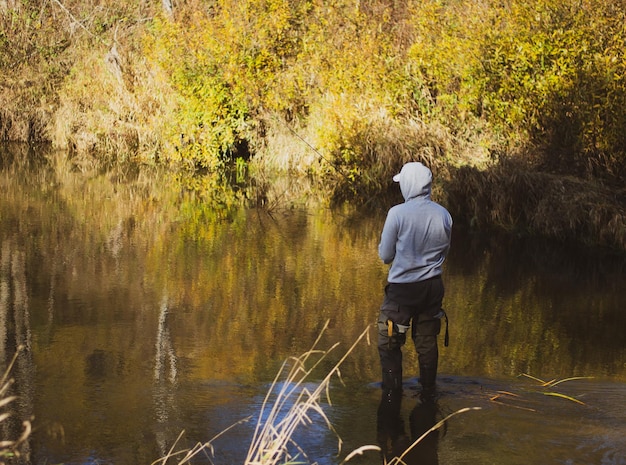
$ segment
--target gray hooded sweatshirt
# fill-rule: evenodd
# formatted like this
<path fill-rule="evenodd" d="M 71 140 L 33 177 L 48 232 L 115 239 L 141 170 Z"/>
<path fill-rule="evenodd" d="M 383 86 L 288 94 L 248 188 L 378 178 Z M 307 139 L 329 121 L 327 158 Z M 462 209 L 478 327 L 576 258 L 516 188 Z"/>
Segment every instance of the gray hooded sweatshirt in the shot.
<path fill-rule="evenodd" d="M 451 215 L 445 208 L 430 199 L 432 176 L 430 169 L 418 162 L 412 162 L 404 165 L 400 173 L 394 177 L 394 181 L 399 182 L 405 202 L 390 208 L 382 232 L 378 250 L 379 256 L 386 264 L 391 263 L 388 278 L 389 283 L 410 283 L 422 281 L 441 275 L 443 264 L 450 246 L 452 223 Z"/>

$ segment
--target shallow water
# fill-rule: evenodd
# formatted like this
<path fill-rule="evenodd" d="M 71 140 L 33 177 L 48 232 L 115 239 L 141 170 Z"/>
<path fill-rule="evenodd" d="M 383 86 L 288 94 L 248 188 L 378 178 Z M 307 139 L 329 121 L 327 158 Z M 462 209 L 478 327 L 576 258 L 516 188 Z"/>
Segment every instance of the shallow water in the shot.
<path fill-rule="evenodd" d="M 3 438 L 15 437 L 23 419 L 31 418 L 35 429 L 24 448 L 23 464 L 150 464 L 172 450 L 180 450 L 215 438 L 212 457 L 199 456 L 194 463 L 243 463 L 263 401 L 284 360 L 307 352 L 319 335 L 318 348 L 325 350 L 338 343 L 304 386 L 313 389 L 365 330 L 374 341 L 373 327 L 387 270 L 375 256 L 384 210 L 363 216 L 327 211 L 285 211 L 271 216 L 255 211 L 242 211 L 226 220 L 209 215 L 205 209 L 187 204 L 175 208 L 156 192 L 159 183 L 138 178 L 125 182 L 106 173 L 76 173 L 50 160 L 35 165 L 19 163 L 5 153 L 0 174 L 0 365 L 7 366 L 20 343 L 24 347 L 13 368 L 14 418 L 1 424 Z M 410 345 L 405 350 L 405 390 L 398 413 L 386 416 L 387 433 L 377 426 L 380 396 L 376 348 L 363 339 L 348 356 L 322 405 L 337 434 L 330 431 L 319 414 L 292 436 L 312 463 L 337 464 L 351 451 L 369 443 L 399 448 L 412 442 L 411 424 L 424 426 L 469 406 L 482 409 L 456 414 L 406 462 L 458 464 L 626 464 L 626 328 L 624 259 L 565 245 L 506 236 L 469 234 L 457 227 L 445 271 L 446 309 L 450 318 L 451 346 L 441 348 L 438 411 L 423 412 L 416 397 L 416 361 Z M 350 463 L 382 463 L 380 452 L 369 451 Z M 584 376 L 546 388 L 529 376 L 547 381 Z"/>

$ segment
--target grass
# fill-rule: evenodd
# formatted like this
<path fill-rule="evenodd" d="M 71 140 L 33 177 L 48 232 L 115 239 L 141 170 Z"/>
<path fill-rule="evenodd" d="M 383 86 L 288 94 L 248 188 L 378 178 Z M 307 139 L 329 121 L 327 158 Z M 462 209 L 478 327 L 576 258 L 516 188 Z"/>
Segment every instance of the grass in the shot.
<path fill-rule="evenodd" d="M 554 379 L 546 381 L 528 374 L 523 373 L 518 376 L 528 378 L 538 383 L 540 390 L 543 395 L 564 399 L 580 405 L 586 405 L 584 402 L 576 398 L 553 390 L 559 384 L 571 381 L 591 378 L 587 377 L 571 377 L 563 379 Z M 500 390 L 490 395 L 489 399 L 492 403 L 527 411 L 535 412 L 538 411 L 530 406 L 530 399 L 517 393 Z"/>
<path fill-rule="evenodd" d="M 541 387 L 550 389 L 562 383 L 575 380 L 590 379 L 590 377 L 571 377 L 559 380 L 555 379 L 549 381 L 545 381 L 540 379 L 524 373 L 521 376 L 527 377 L 536 381 L 539 382 Z M 553 391 L 547 391 L 543 392 L 544 395 L 557 397 L 565 399 L 581 405 L 586 405 L 585 403 L 576 398 L 560 393 Z"/>
<path fill-rule="evenodd" d="M 313 463 L 305 452 L 293 439 L 295 431 L 301 426 L 312 424 L 314 416 L 322 419 L 326 426 L 336 437 L 338 445 L 338 456 L 341 455 L 342 441 L 330 421 L 321 403 L 324 399 L 331 406 L 330 389 L 332 379 L 336 376 L 341 379 L 340 367 L 357 345 L 365 338 L 369 344 L 369 325 L 360 335 L 350 348 L 346 351 L 322 380 L 312 383 L 306 381 L 339 346 L 337 342 L 327 350 L 321 350 L 317 348 L 323 333 L 328 326 L 327 322 L 311 349 L 300 356 L 288 358 L 283 364 L 273 381 L 263 401 L 254 432 L 244 463 L 246 465 L 267 465 Z M 233 428 L 250 420 L 251 416 L 232 425 L 205 443 L 199 443 L 191 449 L 175 452 L 174 450 L 184 432 L 180 435 L 168 454 L 156 461 L 151 465 L 166 465 L 171 459 L 175 459 L 177 464 L 189 464 L 194 457 L 202 455 L 210 459 L 214 454 L 214 442 Z M 440 428 L 453 416 L 481 408 L 472 407 L 459 410 L 447 416 L 433 426 L 407 448 L 404 453 L 387 463 L 393 465 L 401 465 L 406 454 L 430 433 Z M 346 455 L 340 464 L 344 464 L 355 457 L 371 451 L 382 451 L 378 445 L 364 445 Z"/>
<path fill-rule="evenodd" d="M 596 245 L 622 251 L 626 250 L 626 209 L 624 202 L 625 189 L 601 184 L 596 181 L 538 171 L 520 161 L 510 160 L 484 170 L 465 167 L 453 170 L 445 188 L 447 208 L 456 213 L 454 222 L 465 222 L 478 229 L 493 228 L 591 245 Z"/>
<path fill-rule="evenodd" d="M 13 383 L 13 379 L 9 378 L 10 372 L 17 358 L 23 347 L 19 346 L 12 360 L 0 381 L 0 427 L 11 417 L 11 412 L 1 412 L 7 406 L 17 399 L 17 397 L 8 395 L 10 387 Z M 22 422 L 23 430 L 17 439 L 4 439 L 0 441 L 0 465 L 3 464 L 2 459 L 13 458 L 20 456 L 19 448 L 28 439 L 31 433 L 31 425 L 30 421 L 26 420 Z"/>
<path fill-rule="evenodd" d="M 317 348 L 322 335 L 328 326 L 328 321 L 310 350 L 299 357 L 291 357 L 283 363 L 264 399 L 256 426 L 245 460 L 246 465 L 260 464 L 268 465 L 295 461 L 298 454 L 306 458 L 306 453 L 291 439 L 298 426 L 311 423 L 311 414 L 316 413 L 321 417 L 331 431 L 336 433 L 320 403 L 323 398 L 330 404 L 330 383 L 334 376 L 341 377 L 340 366 L 360 341 L 368 337 L 369 327 L 359 336 L 355 342 L 330 371 L 312 390 L 304 384 L 306 380 L 340 344 L 336 343 L 329 349 L 324 351 Z M 247 417 L 221 432 L 206 443 L 200 443 L 186 451 L 174 452 L 175 444 L 168 455 L 153 463 L 165 465 L 172 458 L 177 458 L 177 463 L 182 464 L 188 463 L 199 454 L 213 455 L 213 444 L 215 440 L 237 425 L 248 421 L 252 417 Z M 341 450 L 341 440 L 337 434 L 339 450 Z"/>

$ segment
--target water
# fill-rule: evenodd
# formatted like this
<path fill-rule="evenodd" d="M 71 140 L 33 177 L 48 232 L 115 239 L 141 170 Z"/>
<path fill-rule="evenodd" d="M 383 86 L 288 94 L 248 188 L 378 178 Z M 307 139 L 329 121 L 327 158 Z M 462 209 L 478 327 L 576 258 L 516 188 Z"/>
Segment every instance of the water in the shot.
<path fill-rule="evenodd" d="M 313 390 L 364 331 L 375 341 L 374 327 L 387 269 L 375 255 L 385 211 L 361 216 L 327 211 L 239 212 L 226 220 L 204 208 L 180 202 L 169 181 L 132 172 L 102 173 L 84 166 L 78 171 L 61 155 L 26 164 L 20 151 L 2 154 L 0 180 L 0 367 L 7 367 L 19 345 L 25 346 L 12 369 L 13 417 L 0 423 L 2 439 L 17 438 L 24 420 L 31 420 L 34 429 L 16 462 L 35 464 L 149 464 L 168 454 L 214 439 L 212 455 L 199 455 L 194 463 L 243 463 L 265 398 L 284 360 L 307 352 L 319 336 L 318 348 L 326 350 L 337 344 L 303 386 Z M 375 346 L 362 339 L 348 356 L 320 405 L 335 431 L 331 431 L 318 413 L 292 436 L 312 463 L 337 464 L 350 452 L 369 443 L 400 450 L 434 422 L 469 406 L 482 408 L 457 414 L 404 460 L 408 463 L 475 464 L 626 464 L 626 290 L 623 258 L 564 245 L 505 236 L 468 234 L 457 227 L 445 273 L 445 306 L 450 318 L 451 346 L 441 348 L 439 385 L 442 393 L 436 412 L 421 409 L 416 396 L 416 359 L 409 344 L 405 351 L 405 393 L 399 404 L 379 411 L 379 368 Z M 349 463 L 382 463 L 380 452 L 368 451 Z M 535 378 L 547 381 L 583 377 L 544 387 Z"/>

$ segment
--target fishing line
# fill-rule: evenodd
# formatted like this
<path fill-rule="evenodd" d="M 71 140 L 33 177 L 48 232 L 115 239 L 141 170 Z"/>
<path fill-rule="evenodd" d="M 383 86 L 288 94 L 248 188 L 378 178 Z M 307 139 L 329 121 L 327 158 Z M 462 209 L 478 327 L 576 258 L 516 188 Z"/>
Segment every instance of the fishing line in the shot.
<path fill-rule="evenodd" d="M 351 185 L 354 181 L 334 164 L 333 162 L 326 157 L 315 147 L 310 143 L 296 131 L 292 127 L 282 120 L 276 117 L 272 112 L 265 110 L 274 120 L 281 124 L 285 127 L 295 136 L 299 139 L 307 146 L 312 150 L 323 160 L 329 165 L 338 173 L 342 175 Z"/>
<path fill-rule="evenodd" d="M 274 115 L 273 112 L 269 111 L 263 107 L 261 107 L 262 110 L 285 128 L 314 152 L 324 161 L 346 180 L 350 188 L 355 195 L 358 195 L 358 189 L 355 180 L 350 177 L 320 151 L 288 124 Z M 378 195 L 374 194 L 367 199 L 363 204 L 365 206 L 369 204 Z M 284 196 L 287 190 L 286 188 L 280 197 Z M 289 184 L 291 187 L 291 180 Z"/>

